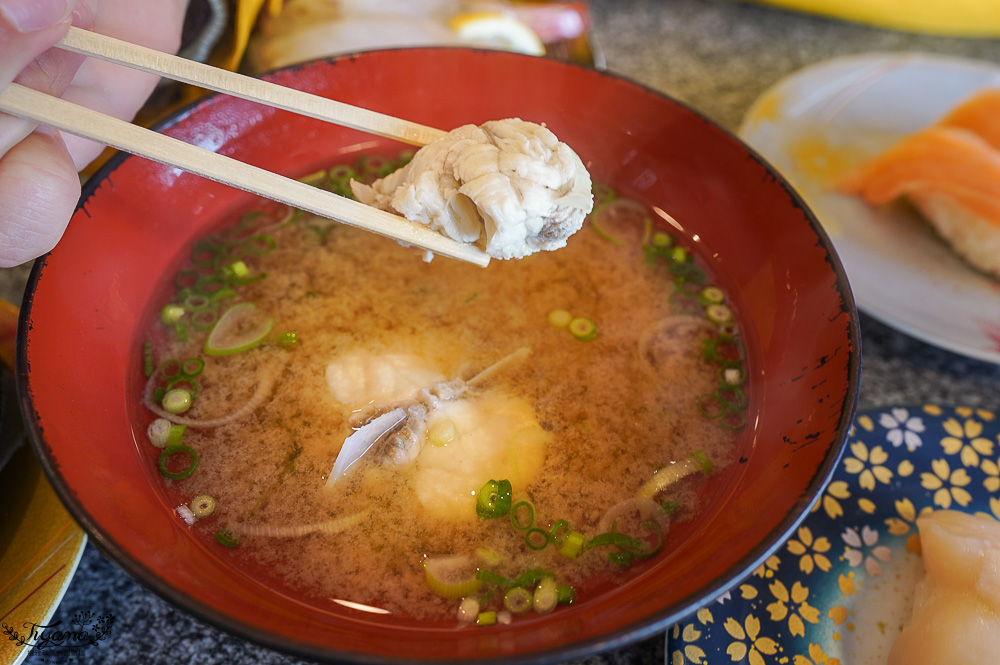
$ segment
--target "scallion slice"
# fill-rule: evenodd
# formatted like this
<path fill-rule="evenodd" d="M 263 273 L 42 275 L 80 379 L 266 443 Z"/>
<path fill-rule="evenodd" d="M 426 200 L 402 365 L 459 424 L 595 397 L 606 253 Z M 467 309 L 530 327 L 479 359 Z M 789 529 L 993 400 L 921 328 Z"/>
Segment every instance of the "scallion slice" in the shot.
<path fill-rule="evenodd" d="M 598 334 L 598 330 L 596 324 L 590 319 L 582 317 L 577 317 L 570 322 L 568 327 L 571 334 L 577 339 L 581 341 L 590 341 L 596 338 Z"/>
<path fill-rule="evenodd" d="M 237 547 L 241 542 L 240 538 L 228 529 L 223 528 L 216 532 L 215 538 L 218 543 L 223 546 L 231 549 Z"/>
<path fill-rule="evenodd" d="M 221 316 L 209 335 L 204 345 L 204 352 L 211 356 L 224 356 L 242 352 L 254 348 L 264 340 L 273 328 L 274 322 L 273 318 L 261 319 L 257 314 L 255 304 L 243 302 L 233 305 Z"/>
<path fill-rule="evenodd" d="M 533 603 L 533 596 L 530 591 L 522 587 L 515 587 L 508 590 L 505 594 L 503 600 L 504 607 L 513 614 L 518 615 L 523 614 L 532 609 Z"/>
<path fill-rule="evenodd" d="M 174 414 L 180 414 L 186 412 L 190 407 L 192 403 L 192 393 L 184 388 L 175 388 L 166 391 L 161 401 L 162 408 L 169 413 Z"/>
<path fill-rule="evenodd" d="M 485 519 L 491 519 L 505 516 L 511 511 L 512 499 L 512 486 L 509 480 L 490 480 L 478 491 L 476 508 L 478 517 Z"/>
<path fill-rule="evenodd" d="M 184 444 L 165 448 L 158 458 L 158 467 L 162 475 L 167 478 L 173 480 L 181 480 L 187 478 L 194 472 L 198 465 L 198 457 L 194 449 Z M 190 459 L 189 466 L 178 472 L 173 472 L 168 469 L 167 465 L 170 458 L 176 454 L 187 454 Z"/>
<path fill-rule="evenodd" d="M 197 520 L 203 519 L 209 516 L 214 512 L 216 505 L 215 499 L 211 496 L 206 494 L 202 494 L 194 497 L 190 503 L 189 509 Z"/>

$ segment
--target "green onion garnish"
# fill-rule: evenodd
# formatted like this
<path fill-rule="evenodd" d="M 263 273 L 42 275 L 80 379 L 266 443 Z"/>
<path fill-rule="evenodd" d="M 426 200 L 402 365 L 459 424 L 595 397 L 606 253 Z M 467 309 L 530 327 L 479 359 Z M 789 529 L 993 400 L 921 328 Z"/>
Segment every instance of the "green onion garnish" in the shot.
<path fill-rule="evenodd" d="M 723 303 L 725 299 L 725 295 L 721 288 L 710 286 L 702 290 L 699 295 L 699 299 L 702 303 L 707 305 L 712 304 L 719 304 Z"/>
<path fill-rule="evenodd" d="M 569 332 L 577 339 L 581 341 L 590 341 L 596 338 L 598 334 L 597 326 L 590 319 L 582 317 L 578 317 L 569 322 Z"/>
<path fill-rule="evenodd" d="M 496 622 L 496 611 L 485 611 L 478 614 L 476 620 L 476 626 L 485 626 L 494 625 Z"/>
<path fill-rule="evenodd" d="M 515 578 L 510 585 L 512 587 L 519 587 L 530 588 L 546 577 L 554 577 L 553 573 L 545 569 L 539 568 L 529 570 Z"/>
<path fill-rule="evenodd" d="M 162 475 L 167 478 L 173 480 L 180 480 L 189 477 L 198 466 L 198 457 L 196 452 L 189 446 L 183 444 L 164 449 L 158 460 L 158 467 Z M 167 466 L 168 461 L 171 456 L 182 453 L 188 455 L 190 459 L 189 466 L 181 471 L 177 472 L 170 471 Z"/>
<path fill-rule="evenodd" d="M 575 531 L 571 531 L 567 536 L 560 549 L 560 553 L 567 558 L 574 559 L 579 555 L 582 550 L 585 543 L 585 538 L 582 533 Z"/>
<path fill-rule="evenodd" d="M 189 508 L 196 519 L 203 519 L 209 516 L 214 512 L 216 505 L 215 499 L 207 494 L 195 496 L 190 503 Z"/>
<path fill-rule="evenodd" d="M 533 607 L 536 613 L 544 614 L 553 611 L 558 603 L 558 587 L 554 577 L 544 577 L 539 582 L 533 594 Z"/>
<path fill-rule="evenodd" d="M 555 309 L 549 312 L 547 319 L 552 326 L 562 328 L 568 327 L 573 319 L 572 313 L 565 309 Z"/>
<path fill-rule="evenodd" d="M 186 430 L 186 425 L 180 424 L 171 424 L 166 436 L 165 443 L 165 448 L 174 448 L 180 445 Z"/>
<path fill-rule="evenodd" d="M 290 348 L 299 342 L 297 332 L 293 331 L 289 331 L 282 334 L 278 339 L 279 346 Z"/>
<path fill-rule="evenodd" d="M 504 607 L 513 614 L 517 615 L 525 613 L 532 609 L 533 603 L 533 596 L 530 591 L 522 587 L 515 587 L 508 590 L 505 594 L 503 600 Z"/>
<path fill-rule="evenodd" d="M 163 409 L 172 414 L 178 414 L 186 412 L 190 408 L 192 401 L 192 395 L 190 391 L 182 388 L 175 388 L 166 392 L 163 397 L 161 403 Z"/>
<path fill-rule="evenodd" d="M 229 548 L 236 548 L 242 541 L 230 530 L 223 528 L 216 532 L 215 537 L 216 541 L 223 546 Z"/>
<path fill-rule="evenodd" d="M 485 519 L 497 518 L 505 516 L 511 511 L 512 497 L 512 486 L 509 480 L 490 480 L 478 491 L 476 508 L 478 517 Z"/>
<path fill-rule="evenodd" d="M 263 341 L 273 328 L 274 320 L 270 317 L 262 320 L 256 314 L 256 306 L 252 303 L 239 303 L 232 306 L 221 316 L 204 344 L 204 352 L 211 356 L 221 356 L 234 354 L 252 349 Z"/>
<path fill-rule="evenodd" d="M 522 500 L 513 505 L 510 511 L 510 518 L 513 526 L 519 530 L 526 531 L 534 526 L 535 520 L 535 510 L 532 504 L 526 500 Z M 522 521 L 517 514 L 522 511 L 527 510 L 527 522 Z"/>
<path fill-rule="evenodd" d="M 161 311 L 161 322 L 167 325 L 172 325 L 178 322 L 185 314 L 185 308 L 177 304 L 172 303 L 165 305 Z"/>
<path fill-rule="evenodd" d="M 525 534 L 525 541 L 528 547 L 534 550 L 542 550 L 550 543 L 550 536 L 548 532 L 543 529 L 536 527 L 532 527 L 527 530 Z"/>
<path fill-rule="evenodd" d="M 152 342 L 147 341 L 143 345 L 143 372 L 145 377 L 150 377 L 155 370 L 155 365 L 154 363 Z"/>
<path fill-rule="evenodd" d="M 180 371 L 181 375 L 188 378 L 194 378 L 201 374 L 206 363 L 200 358 L 194 357 L 186 360 L 181 364 Z"/>
<path fill-rule="evenodd" d="M 488 584 L 499 586 L 503 588 L 508 588 L 512 583 L 511 579 L 490 570 L 484 568 L 477 571 L 476 576 L 477 579 Z"/>

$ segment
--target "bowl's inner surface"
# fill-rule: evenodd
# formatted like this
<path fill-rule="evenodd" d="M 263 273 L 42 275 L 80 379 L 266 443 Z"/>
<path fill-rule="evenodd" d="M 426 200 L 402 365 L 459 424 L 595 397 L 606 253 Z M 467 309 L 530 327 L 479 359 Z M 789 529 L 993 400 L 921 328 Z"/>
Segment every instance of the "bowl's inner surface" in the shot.
<path fill-rule="evenodd" d="M 437 660 L 566 655 L 643 635 L 709 600 L 754 567 L 798 521 L 833 469 L 855 404 L 858 367 L 856 316 L 841 268 L 817 226 L 787 189 L 735 139 L 675 102 L 619 79 L 560 63 L 492 52 L 423 49 L 365 54 L 278 73 L 274 81 L 441 128 L 513 116 L 544 123 L 581 155 L 595 179 L 670 212 L 737 304 L 751 369 L 749 422 L 742 435 L 740 460 L 703 489 L 708 505 L 695 523 L 681 524 L 671 535 L 671 549 L 627 583 L 555 613 L 485 630 L 461 630 L 388 616 L 377 616 L 313 602 L 245 566 L 236 567 L 207 542 L 193 536 L 172 511 L 177 502 L 153 467 L 137 419 L 142 382 L 134 377 L 152 300 L 191 242 L 249 203 L 251 195 L 134 158 L 116 165 L 87 197 L 62 243 L 37 269 L 22 328 L 22 381 L 33 439 L 59 492 L 102 547 L 125 568 L 179 605 L 243 636 L 306 655 Z M 233 99 L 213 97 L 173 123 L 167 133 L 277 172 L 298 176 L 361 153 L 392 151 L 388 141 Z M 475 81 L 476 93 L 464 95 L 460 81 Z"/>

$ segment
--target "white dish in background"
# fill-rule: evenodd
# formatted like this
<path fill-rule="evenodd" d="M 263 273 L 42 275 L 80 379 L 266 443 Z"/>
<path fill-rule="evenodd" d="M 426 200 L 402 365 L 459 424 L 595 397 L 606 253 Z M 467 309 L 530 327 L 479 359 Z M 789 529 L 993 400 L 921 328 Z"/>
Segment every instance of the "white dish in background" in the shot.
<path fill-rule="evenodd" d="M 995 363 L 1000 362 L 1000 282 L 967 266 L 911 208 L 901 202 L 873 208 L 857 198 L 840 195 L 829 188 L 834 179 L 848 168 L 886 149 L 904 136 L 931 124 L 981 87 L 1000 86 L 1000 66 L 975 60 L 915 53 L 845 56 L 811 66 L 784 78 L 762 95 L 749 109 L 737 133 L 772 164 L 792 183 L 819 218 L 844 264 L 859 308 L 885 323 L 926 342 L 957 353 Z"/>

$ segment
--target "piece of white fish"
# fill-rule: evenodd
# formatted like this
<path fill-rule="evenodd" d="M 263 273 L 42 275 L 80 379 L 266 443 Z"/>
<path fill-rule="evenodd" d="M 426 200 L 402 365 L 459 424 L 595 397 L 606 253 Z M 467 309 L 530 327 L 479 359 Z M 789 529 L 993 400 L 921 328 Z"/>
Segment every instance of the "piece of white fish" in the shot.
<path fill-rule="evenodd" d="M 581 227 L 586 216 L 593 208 L 592 182 L 585 166 L 576 153 L 544 126 L 514 118 L 460 127 L 419 150 L 409 164 L 369 186 L 352 180 L 352 190 L 360 202 L 402 215 L 460 242 L 473 243 L 485 235 L 485 252 L 495 258 L 506 259 L 520 258 L 541 250 L 554 250 L 565 246 L 567 239 Z"/>

